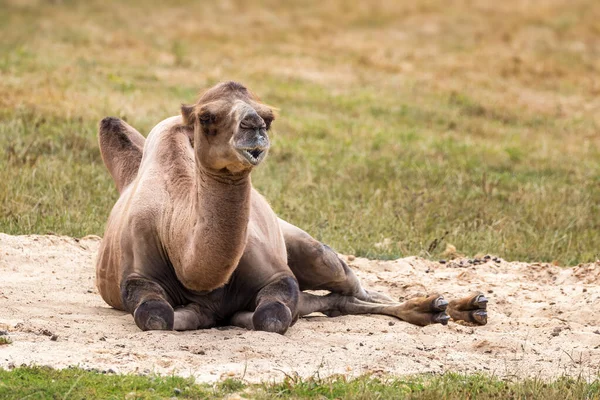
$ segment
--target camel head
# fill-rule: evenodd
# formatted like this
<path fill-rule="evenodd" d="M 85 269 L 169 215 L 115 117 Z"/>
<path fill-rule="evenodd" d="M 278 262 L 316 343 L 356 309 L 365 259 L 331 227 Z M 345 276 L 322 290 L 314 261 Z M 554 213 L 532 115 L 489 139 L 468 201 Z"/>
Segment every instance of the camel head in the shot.
<path fill-rule="evenodd" d="M 274 113 L 271 108 L 261 103 L 259 99 L 242 85 L 235 82 L 226 82 L 219 84 L 204 92 L 196 104 L 182 106 L 181 111 L 184 125 L 193 131 L 193 141 L 198 161 L 202 167 L 215 172 L 231 173 L 236 174 L 249 171 L 263 161 L 271 144 L 267 133 L 274 118 Z"/>

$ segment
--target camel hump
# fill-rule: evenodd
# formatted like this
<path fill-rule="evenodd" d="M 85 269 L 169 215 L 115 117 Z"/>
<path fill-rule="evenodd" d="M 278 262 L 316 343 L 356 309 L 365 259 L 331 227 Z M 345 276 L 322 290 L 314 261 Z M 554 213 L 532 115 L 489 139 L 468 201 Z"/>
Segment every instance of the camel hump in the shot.
<path fill-rule="evenodd" d="M 99 134 L 98 132 L 99 144 L 102 158 L 114 181 L 120 194 L 134 180 L 138 172 L 142 157 L 145 138 L 135 129 L 121 119 L 114 117 L 105 117 L 99 124 Z"/>

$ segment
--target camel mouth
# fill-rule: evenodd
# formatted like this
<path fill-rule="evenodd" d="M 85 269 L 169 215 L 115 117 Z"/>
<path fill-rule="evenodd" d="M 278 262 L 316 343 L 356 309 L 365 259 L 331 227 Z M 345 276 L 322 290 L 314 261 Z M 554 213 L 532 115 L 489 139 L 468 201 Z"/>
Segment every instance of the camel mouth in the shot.
<path fill-rule="evenodd" d="M 254 166 L 259 164 L 264 158 L 267 152 L 268 148 L 261 148 L 255 147 L 257 148 L 239 148 L 237 149 L 241 156 L 247 161 Z"/>

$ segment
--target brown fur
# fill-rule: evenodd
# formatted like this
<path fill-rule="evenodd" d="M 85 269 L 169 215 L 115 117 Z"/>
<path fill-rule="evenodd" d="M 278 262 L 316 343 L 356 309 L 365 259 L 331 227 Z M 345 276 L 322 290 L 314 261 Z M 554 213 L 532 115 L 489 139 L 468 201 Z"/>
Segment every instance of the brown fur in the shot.
<path fill-rule="evenodd" d="M 418 325 L 447 321 L 446 308 L 448 303 L 440 296 L 416 299 L 400 304 L 394 303 L 386 296 L 364 290 L 354 274 L 335 252 L 295 226 L 277 218 L 265 199 L 252 188 L 250 174 L 253 167 L 264 159 L 269 146 L 267 131 L 274 117 L 273 111 L 239 83 L 225 82 L 205 92 L 195 104 L 181 106 L 181 116 L 165 119 L 151 131 L 147 140 L 130 126 L 116 118 L 105 118 L 100 125 L 99 140 L 103 158 L 121 194 L 111 213 L 97 261 L 97 285 L 104 300 L 113 307 L 131 312 L 140 329 L 195 329 L 230 323 L 239 326 L 282 333 L 299 317 L 318 310 L 329 315 L 372 313 L 392 315 Z M 472 296 L 459 303 L 461 316 L 478 322 L 467 314 L 486 305 L 481 298 L 475 303 Z M 334 292 L 335 296 L 320 297 L 300 292 L 306 289 L 322 289 Z"/>

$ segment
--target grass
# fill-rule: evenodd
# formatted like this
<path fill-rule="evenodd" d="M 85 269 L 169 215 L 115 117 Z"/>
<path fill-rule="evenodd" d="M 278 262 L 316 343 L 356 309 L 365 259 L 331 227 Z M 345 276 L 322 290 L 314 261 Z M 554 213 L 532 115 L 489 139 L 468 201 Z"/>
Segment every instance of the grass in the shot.
<path fill-rule="evenodd" d="M 296 399 L 307 398 L 330 399 L 497 399 L 545 399 L 549 400 L 600 399 L 600 380 L 587 381 L 582 379 L 560 378 L 550 382 L 534 379 L 512 382 L 503 381 L 490 376 L 450 374 L 439 376 L 425 375 L 401 378 L 381 377 L 377 378 L 364 376 L 353 379 L 341 377 L 303 379 L 290 377 L 279 383 L 249 384 L 239 380 L 228 379 L 213 385 L 194 383 L 193 378 L 105 374 L 74 368 L 59 370 L 43 367 L 19 367 L 10 372 L 0 369 L 0 397 L 4 399 L 87 399 L 92 398 L 159 399 L 170 398 L 193 399 L 234 398 L 269 399 Z"/>
<path fill-rule="evenodd" d="M 340 1 L 308 1 L 301 4 L 267 1 L 225 2 L 214 5 L 178 1 L 153 3 L 104 1 L 71 2 L 0 0 L 0 149 L 0 231 L 12 234 L 51 232 L 75 236 L 100 234 L 117 194 L 101 161 L 95 136 L 97 121 L 108 114 L 123 117 L 145 134 L 161 119 L 177 113 L 179 103 L 193 101 L 198 91 L 221 80 L 232 79 L 244 82 L 266 101 L 282 110 L 274 126 L 274 148 L 267 162 L 253 174 L 253 181 L 279 215 L 343 252 L 380 259 L 411 255 L 439 258 L 448 242 L 464 254 L 495 253 L 508 259 L 555 262 L 568 265 L 600 259 L 600 102 L 600 38 L 597 21 L 600 16 L 600 3 L 592 0 L 563 1 L 526 4 L 515 0 L 494 4 L 486 2 L 452 4 L 439 0 L 420 2 L 381 1 L 362 5 Z"/>

